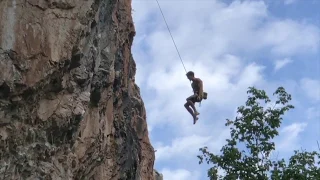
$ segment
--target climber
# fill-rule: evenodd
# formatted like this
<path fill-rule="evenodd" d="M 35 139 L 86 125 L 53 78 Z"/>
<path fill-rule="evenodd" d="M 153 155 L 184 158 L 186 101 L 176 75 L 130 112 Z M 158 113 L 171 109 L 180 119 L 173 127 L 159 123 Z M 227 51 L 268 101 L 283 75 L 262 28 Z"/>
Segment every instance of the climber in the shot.
<path fill-rule="evenodd" d="M 193 89 L 194 95 L 192 95 L 185 100 L 187 101 L 184 105 L 185 107 L 192 116 L 194 120 L 194 124 L 193 122 L 194 125 L 198 119 L 198 117 L 197 117 L 200 113 L 196 110 L 195 105 L 196 102 L 201 102 L 203 97 L 203 84 L 201 79 L 194 76 L 194 72 L 190 71 L 186 74 L 186 75 L 188 79 L 192 81 L 192 83 L 191 85 Z M 190 107 L 191 105 L 192 109 Z M 192 110 L 193 108 L 193 112 Z"/>

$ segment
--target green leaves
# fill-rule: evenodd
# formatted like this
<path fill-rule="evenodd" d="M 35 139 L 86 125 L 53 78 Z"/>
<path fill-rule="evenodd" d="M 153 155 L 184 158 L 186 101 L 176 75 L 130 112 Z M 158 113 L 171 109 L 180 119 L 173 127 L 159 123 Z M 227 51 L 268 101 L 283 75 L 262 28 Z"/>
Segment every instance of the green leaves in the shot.
<path fill-rule="evenodd" d="M 291 95 L 287 93 L 283 87 L 279 87 L 273 94 L 277 99 L 271 108 L 271 101 L 264 90 L 259 90 L 253 87 L 249 87 L 247 93 L 249 94 L 245 105 L 238 107 L 237 112 L 238 114 L 234 121 L 228 119 L 225 125 L 230 127 L 230 131 L 231 139 L 226 140 L 227 143 L 221 148 L 221 155 L 215 155 L 209 152 L 207 147 L 200 148 L 202 154 L 197 156 L 200 159 L 199 164 L 203 163 L 204 158 L 208 164 L 214 165 L 208 171 L 208 178 L 213 179 L 233 180 L 240 179 L 259 179 L 263 180 L 272 179 L 276 180 L 292 178 L 297 179 L 316 178 L 320 179 L 319 165 L 315 166 L 316 162 L 314 157 L 318 157 L 319 164 L 320 155 L 315 152 L 310 153 L 306 152 L 300 153 L 296 151 L 294 156 L 291 157 L 288 166 L 283 159 L 279 161 L 270 161 L 269 156 L 275 148 L 275 144 L 272 139 L 279 134 L 278 130 L 283 120 L 282 116 L 289 110 L 295 107 L 289 103 L 291 99 Z M 225 172 L 224 176 L 218 176 L 218 168 Z M 245 147 L 245 150 L 239 150 L 238 146 Z"/>
<path fill-rule="evenodd" d="M 274 180 L 290 180 L 291 178 L 295 179 L 304 180 L 315 179 L 320 179 L 320 170 L 319 166 L 320 160 L 320 155 L 319 153 L 315 151 L 311 152 L 306 152 L 294 151 L 294 154 L 289 160 L 288 166 L 282 158 L 282 160 L 277 162 L 273 162 L 273 169 L 271 172 L 271 179 Z"/>

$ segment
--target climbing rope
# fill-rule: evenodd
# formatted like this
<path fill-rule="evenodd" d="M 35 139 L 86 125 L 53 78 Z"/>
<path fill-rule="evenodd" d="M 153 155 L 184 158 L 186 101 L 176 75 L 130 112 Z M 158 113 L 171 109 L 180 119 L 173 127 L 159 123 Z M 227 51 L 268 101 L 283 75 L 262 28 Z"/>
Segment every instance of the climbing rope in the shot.
<path fill-rule="evenodd" d="M 176 49 L 182 64 L 186 73 L 187 73 L 187 71 L 184 64 L 179 52 L 174 40 L 173 36 L 172 35 L 169 27 L 167 23 L 161 8 L 159 3 L 158 0 L 156 0 L 161 13 L 166 25 L 169 32 L 172 40 Z"/>
<path fill-rule="evenodd" d="M 168 30 L 172 40 L 176 49 L 182 64 L 186 73 L 187 73 L 187 71 L 184 64 L 178 49 L 175 42 L 170 30 L 170 29 L 165 18 L 160 5 L 158 1 L 159 0 L 156 0 L 157 3 L 163 18 Z M 199 104 L 199 107 L 201 107 L 201 101 Z M 191 84 L 191 81 L 190 82 Z"/>

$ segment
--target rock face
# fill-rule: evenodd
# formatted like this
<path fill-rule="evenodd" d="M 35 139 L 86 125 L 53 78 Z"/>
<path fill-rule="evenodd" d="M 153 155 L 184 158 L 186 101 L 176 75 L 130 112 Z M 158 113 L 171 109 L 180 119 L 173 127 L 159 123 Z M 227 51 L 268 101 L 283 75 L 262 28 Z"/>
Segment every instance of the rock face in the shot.
<path fill-rule="evenodd" d="M 75 179 L 110 180 L 153 180 L 154 150 L 149 141 L 144 104 L 140 96 L 139 89 L 135 83 L 136 66 L 131 54 L 131 46 L 135 32 L 131 14 L 131 0 L 0 0 L 0 7 L 0 178 L 5 179 L 24 179 L 29 180 L 42 179 L 65 180 Z"/>
<path fill-rule="evenodd" d="M 163 175 L 155 170 L 154 170 L 153 174 L 154 178 L 154 180 L 163 180 Z"/>

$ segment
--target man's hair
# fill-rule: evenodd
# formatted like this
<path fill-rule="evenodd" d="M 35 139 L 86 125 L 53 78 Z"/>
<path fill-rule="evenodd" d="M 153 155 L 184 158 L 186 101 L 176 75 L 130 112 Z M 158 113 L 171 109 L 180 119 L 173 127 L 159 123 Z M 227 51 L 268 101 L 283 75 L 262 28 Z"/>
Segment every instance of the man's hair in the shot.
<path fill-rule="evenodd" d="M 186 75 L 186 76 L 190 76 L 194 77 L 194 72 L 193 71 L 189 71 Z"/>

